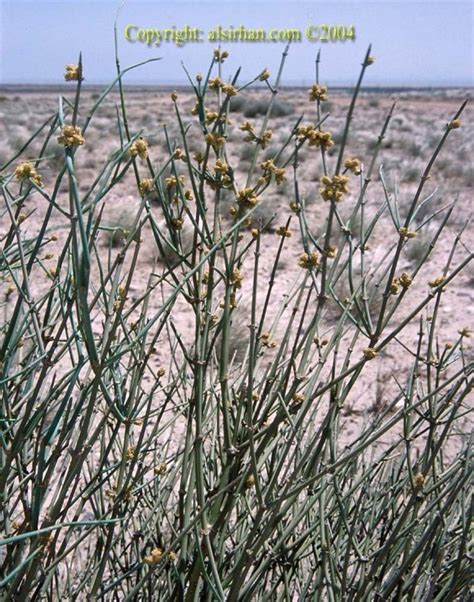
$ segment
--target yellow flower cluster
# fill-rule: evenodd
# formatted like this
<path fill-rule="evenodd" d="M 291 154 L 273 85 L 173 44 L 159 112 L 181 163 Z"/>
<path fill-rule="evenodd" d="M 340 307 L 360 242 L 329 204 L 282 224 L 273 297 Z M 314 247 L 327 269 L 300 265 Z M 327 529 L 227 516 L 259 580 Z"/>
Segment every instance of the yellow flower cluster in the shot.
<path fill-rule="evenodd" d="M 268 129 L 264 131 L 260 137 L 257 136 L 254 128 L 249 121 L 245 121 L 240 125 L 239 129 L 248 133 L 244 140 L 246 142 L 251 142 L 256 141 L 261 147 L 263 149 L 267 148 L 272 138 L 272 130 Z"/>
<path fill-rule="evenodd" d="M 130 146 L 129 153 L 132 157 L 136 157 L 138 155 L 140 159 L 145 160 L 148 158 L 148 145 L 147 141 L 143 138 L 139 138 Z"/>
<path fill-rule="evenodd" d="M 417 235 L 416 231 L 411 230 L 406 227 L 401 227 L 399 230 L 400 237 L 404 238 L 411 239 L 416 237 Z"/>
<path fill-rule="evenodd" d="M 400 286 L 405 290 L 409 288 L 412 283 L 413 279 L 411 275 L 405 272 L 403 272 L 400 277 L 394 279 L 390 286 L 390 294 L 397 295 L 399 291 Z"/>
<path fill-rule="evenodd" d="M 252 124 L 248 121 L 244 121 L 239 127 L 240 130 L 248 132 L 249 134 L 253 136 L 252 140 L 256 137 L 255 130 Z"/>
<path fill-rule="evenodd" d="M 323 148 L 324 150 L 333 146 L 334 142 L 332 139 L 332 133 L 328 131 L 323 131 L 316 129 L 313 124 L 307 124 L 297 128 L 296 132 L 297 138 L 309 140 L 308 141 L 309 146 L 315 146 L 319 148 Z"/>
<path fill-rule="evenodd" d="M 83 145 L 85 141 L 82 135 L 81 129 L 78 126 L 68 125 L 63 127 L 60 134 L 57 139 L 58 143 L 62 144 L 67 147 L 71 147 Z"/>
<path fill-rule="evenodd" d="M 205 137 L 206 142 L 216 150 L 217 149 L 223 146 L 225 142 L 225 138 L 222 136 L 216 133 L 208 133 Z"/>
<path fill-rule="evenodd" d="M 425 483 L 425 476 L 421 473 L 417 473 L 416 475 L 415 473 L 413 480 L 414 486 L 416 490 L 421 490 L 423 487 Z"/>
<path fill-rule="evenodd" d="M 435 288 L 441 285 L 445 282 L 446 278 L 445 276 L 439 276 L 428 283 L 431 288 Z"/>
<path fill-rule="evenodd" d="M 227 188 L 228 189 L 232 187 L 232 179 L 229 174 L 222 175 L 219 179 L 216 172 L 216 177 L 212 178 L 211 177 L 207 179 L 208 184 L 211 189 L 212 190 L 216 191 L 223 188 Z"/>
<path fill-rule="evenodd" d="M 271 333 L 269 332 L 263 332 L 259 338 L 260 338 L 261 345 L 267 348 L 274 348 L 278 345 L 275 341 L 271 339 Z"/>
<path fill-rule="evenodd" d="M 311 269 L 319 266 L 319 255 L 315 252 L 310 254 L 304 253 L 299 257 L 298 262 L 298 266 L 307 269 Z"/>
<path fill-rule="evenodd" d="M 246 479 L 244 484 L 246 489 L 249 489 L 254 487 L 256 482 L 255 477 L 252 473 L 247 479 Z"/>
<path fill-rule="evenodd" d="M 292 234 L 290 230 L 285 226 L 281 226 L 276 230 L 276 234 L 279 236 L 288 238 L 292 236 Z"/>
<path fill-rule="evenodd" d="M 225 113 L 220 115 L 217 111 L 209 111 L 207 108 L 205 112 L 206 116 L 206 124 L 209 125 L 216 121 L 223 124 L 225 123 L 230 124 L 230 120 L 226 117 Z M 198 114 L 198 103 L 191 112 L 196 115 Z"/>
<path fill-rule="evenodd" d="M 374 348 L 370 347 L 363 349 L 363 354 L 365 358 L 365 359 L 369 360 L 374 359 L 377 355 L 377 353 Z"/>
<path fill-rule="evenodd" d="M 222 79 L 218 76 L 214 78 L 209 79 L 208 84 L 210 89 L 217 91 L 223 87 L 224 83 Z"/>
<path fill-rule="evenodd" d="M 228 173 L 229 168 L 226 162 L 227 161 L 225 161 L 221 159 L 217 159 L 216 163 L 214 168 L 216 173 L 224 175 Z"/>
<path fill-rule="evenodd" d="M 311 123 L 307 123 L 305 124 L 300 126 L 296 128 L 295 133 L 298 138 L 302 139 L 306 139 L 313 130 L 315 130 L 315 125 Z"/>
<path fill-rule="evenodd" d="M 275 181 L 277 185 L 281 184 L 286 180 L 285 173 L 285 168 L 278 168 L 275 164 L 273 159 L 268 159 L 260 164 L 261 169 L 263 170 L 263 177 L 266 182 L 270 182 L 272 175 L 275 177 Z"/>
<path fill-rule="evenodd" d="M 82 75 L 80 67 L 77 65 L 72 64 L 68 64 L 65 68 L 65 72 L 64 79 L 67 81 L 79 81 L 82 79 Z"/>
<path fill-rule="evenodd" d="M 253 188 L 248 187 L 238 191 L 237 200 L 238 205 L 242 209 L 249 209 L 256 205 L 258 201 L 258 199 L 253 189 Z"/>
<path fill-rule="evenodd" d="M 351 158 L 353 159 L 347 159 L 344 164 L 345 167 L 355 175 L 360 175 L 361 171 L 361 164 L 359 160 L 355 158 Z"/>
<path fill-rule="evenodd" d="M 213 178 L 208 178 L 208 183 L 212 190 L 218 190 L 221 188 L 229 188 L 232 184 L 232 178 L 228 175 L 229 171 L 229 167 L 224 159 L 217 159 L 214 169 L 215 174 Z"/>
<path fill-rule="evenodd" d="M 397 295 L 399 291 L 400 285 L 399 286 L 399 281 L 397 278 L 393 280 L 390 285 L 389 291 L 391 295 Z"/>
<path fill-rule="evenodd" d="M 232 274 L 229 280 L 229 283 L 235 287 L 236 289 L 240 289 L 242 286 L 243 277 L 239 269 L 235 268 L 237 269 L 234 269 Z"/>
<path fill-rule="evenodd" d="M 268 129 L 267 128 L 257 140 L 261 147 L 263 149 L 267 148 L 272 138 L 272 130 Z"/>
<path fill-rule="evenodd" d="M 42 177 L 37 171 L 31 163 L 27 162 L 23 162 L 15 168 L 15 175 L 17 179 L 21 182 L 28 180 L 30 180 L 38 186 L 42 186 Z"/>
<path fill-rule="evenodd" d="M 398 280 L 403 289 L 407 289 L 410 287 L 413 281 L 413 277 L 409 274 L 407 272 L 403 272 L 399 278 Z"/>
<path fill-rule="evenodd" d="M 161 463 L 154 467 L 154 473 L 157 475 L 162 476 L 167 473 L 167 468 L 165 463 Z"/>
<path fill-rule="evenodd" d="M 365 62 L 365 66 L 367 66 L 372 65 L 375 61 L 375 57 L 371 55 L 369 55 L 366 60 Z"/>
<path fill-rule="evenodd" d="M 133 446 L 131 446 L 127 449 L 126 454 L 126 458 L 127 460 L 131 460 L 135 458 L 136 454 L 136 448 Z"/>
<path fill-rule="evenodd" d="M 223 63 L 224 61 L 229 55 L 228 51 L 222 51 L 222 53 L 219 49 L 215 49 L 213 55 L 215 61 L 218 62 Z"/>
<path fill-rule="evenodd" d="M 176 148 L 174 152 L 173 157 L 175 160 L 179 160 L 186 161 L 187 157 L 185 152 L 180 148 Z"/>
<path fill-rule="evenodd" d="M 139 183 L 139 189 L 141 196 L 143 196 L 148 193 L 152 192 L 154 188 L 154 183 L 153 179 L 141 179 Z"/>
<path fill-rule="evenodd" d="M 313 130 L 308 137 L 308 142 L 309 146 L 316 146 L 317 148 L 321 148 L 325 150 L 333 146 L 334 142 L 332 139 L 332 133 L 328 131 Z"/>
<path fill-rule="evenodd" d="M 458 118 L 454 119 L 448 124 L 449 129 L 456 129 L 460 128 L 461 124 L 461 120 Z"/>
<path fill-rule="evenodd" d="M 184 223 L 184 219 L 182 218 L 174 218 L 171 220 L 172 226 L 173 224 L 174 229 L 178 231 L 183 229 L 182 228 Z"/>
<path fill-rule="evenodd" d="M 204 160 L 204 156 L 201 152 L 197 152 L 193 154 L 193 158 L 198 164 L 199 166 Z"/>
<path fill-rule="evenodd" d="M 348 192 L 348 188 L 347 185 L 348 181 L 348 177 L 341 175 L 336 175 L 331 178 L 327 176 L 323 176 L 321 179 L 322 186 L 320 189 L 320 193 L 323 199 L 327 201 L 335 201 L 337 202 L 341 200 L 344 194 Z"/>
<path fill-rule="evenodd" d="M 326 101 L 327 99 L 327 88 L 328 87 L 317 84 L 313 84 L 310 90 L 309 91 L 309 100 L 314 102 L 315 101 Z"/>
<path fill-rule="evenodd" d="M 171 175 L 171 176 L 165 178 L 165 184 L 167 189 L 169 190 L 177 186 L 177 180 L 175 176 Z M 179 182 L 183 185 L 185 182 L 185 176 L 180 174 L 179 178 Z"/>
<path fill-rule="evenodd" d="M 293 413 L 297 411 L 305 400 L 305 396 L 303 394 L 299 393 L 295 393 L 292 397 L 292 401 L 290 410 L 292 414 Z"/>
<path fill-rule="evenodd" d="M 236 96 L 238 92 L 237 88 L 231 84 L 226 84 L 222 86 L 222 90 L 228 97 Z"/>
<path fill-rule="evenodd" d="M 144 563 L 152 566 L 158 564 L 161 560 L 163 556 L 163 552 L 161 548 L 156 548 L 151 551 L 151 554 L 144 557 Z"/>
<path fill-rule="evenodd" d="M 265 68 L 258 77 L 259 81 L 265 81 L 269 79 L 270 75 L 269 69 Z"/>
<path fill-rule="evenodd" d="M 206 124 L 209 125 L 215 121 L 219 116 L 219 113 L 214 111 L 210 111 L 206 109 Z M 198 105 L 196 103 L 196 113 L 194 114 L 198 114 Z"/>

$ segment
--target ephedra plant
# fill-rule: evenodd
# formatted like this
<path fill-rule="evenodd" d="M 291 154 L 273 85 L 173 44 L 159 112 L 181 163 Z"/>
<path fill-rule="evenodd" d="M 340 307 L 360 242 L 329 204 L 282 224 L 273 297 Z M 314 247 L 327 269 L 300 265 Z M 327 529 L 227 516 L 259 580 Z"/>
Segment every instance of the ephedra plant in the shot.
<path fill-rule="evenodd" d="M 329 91 L 319 82 L 319 57 L 311 93 L 313 121 L 288 116 L 289 134 L 272 158 L 261 159 L 272 138 L 271 121 L 287 50 L 275 78 L 265 69 L 247 84 L 225 74 L 226 51 L 216 50 L 207 74 L 189 79 L 196 102 L 191 114 L 182 108 L 182 94 L 172 93 L 173 120 L 180 134 L 172 139 L 165 127 L 166 159 L 158 161 L 144 131 L 136 131 L 127 110 L 124 75 L 117 57 L 117 79 L 88 107 L 84 106 L 83 63 L 67 66 L 66 78 L 76 92 L 60 96 L 57 112 L 37 128 L 26 145 L 1 168 L 2 218 L 0 269 L 4 284 L 0 354 L 1 435 L 0 458 L 2 592 L 5 599 L 58 600 L 437 600 L 468 599 L 471 442 L 464 432 L 473 368 L 466 351 L 467 327 L 445 348 L 438 345 L 439 317 L 443 296 L 472 258 L 459 232 L 441 272 L 421 283 L 423 265 L 444 234 L 453 207 L 440 212 L 430 245 L 407 273 L 400 260 L 418 231 L 417 212 L 424 199 L 427 179 L 448 137 L 457 135 L 466 102 L 448 118 L 406 211 L 402 211 L 377 158 L 396 107 L 389 109 L 369 156 L 353 158 L 346 145 L 364 75 L 374 60 L 368 50 L 348 108 L 341 142 L 334 146 L 323 104 Z M 375 382 L 390 347 L 404 358 L 404 368 L 383 407 L 363 424 L 353 441 L 343 442 L 344 410 L 364 382 Z M 99 108 L 118 89 L 114 145 L 85 189 L 77 159 L 88 147 L 88 133 Z M 102 212 L 128 178 L 140 200 L 118 243 Z M 250 219 L 263 199 L 286 180 L 289 210 L 270 236 Z M 266 116 L 236 125 L 229 122 L 233 102 L 257 82 L 268 96 Z M 320 176 L 314 187 L 326 226 L 313 228 L 300 189 L 300 151 L 311 152 L 305 166 Z M 279 267 L 291 234 L 302 241 L 292 272 L 293 284 L 280 293 Z M 65 151 L 53 177 L 43 183 L 48 144 L 56 138 Z M 370 244 L 381 219 L 390 224 L 381 258 L 370 260 Z M 152 239 L 158 258 L 143 275 L 142 247 Z M 376 185 L 384 196 L 375 213 L 367 209 L 367 195 Z M 268 240 L 274 241 L 270 271 L 259 264 Z M 244 144 L 253 150 L 243 174 L 237 160 Z M 45 252 L 55 244 L 55 267 L 45 265 Z M 444 450 L 453 437 L 457 443 L 452 454 Z M 35 207 L 37 228 L 28 229 Z M 64 225 L 57 240 L 55 218 Z"/>

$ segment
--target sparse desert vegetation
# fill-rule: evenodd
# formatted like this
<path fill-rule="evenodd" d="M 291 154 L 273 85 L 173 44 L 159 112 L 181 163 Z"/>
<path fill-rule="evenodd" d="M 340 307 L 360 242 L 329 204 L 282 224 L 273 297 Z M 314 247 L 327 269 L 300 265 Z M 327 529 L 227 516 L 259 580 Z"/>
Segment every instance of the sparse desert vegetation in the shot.
<path fill-rule="evenodd" d="M 473 313 L 472 228 L 472 113 L 464 90 L 397 91 L 366 91 L 362 77 L 373 61 L 369 51 L 363 58 L 359 84 L 352 90 L 327 89 L 323 63 L 311 89 L 286 89 L 265 68 L 249 83 L 226 71 L 225 56 L 217 50 L 207 76 L 192 76 L 188 87 L 176 91 L 127 87 L 125 70 L 104 91 L 87 88 L 87 65 L 70 65 L 66 73 L 69 88 L 56 92 L 3 90 L 0 99 L 0 183 L 2 191 L 0 222 L 0 377 L 1 421 L 0 466 L 2 591 L 6 600 L 282 600 L 434 600 L 467 600 L 470 588 L 473 352 L 470 344 Z"/>

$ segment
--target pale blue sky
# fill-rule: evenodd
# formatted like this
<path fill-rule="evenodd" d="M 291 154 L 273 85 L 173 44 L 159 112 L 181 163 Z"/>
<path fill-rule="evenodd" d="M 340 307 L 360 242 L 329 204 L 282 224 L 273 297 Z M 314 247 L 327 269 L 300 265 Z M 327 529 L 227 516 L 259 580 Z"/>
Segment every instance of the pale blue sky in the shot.
<path fill-rule="evenodd" d="M 163 60 L 141 68 L 127 76 L 127 82 L 157 84 L 185 83 L 181 62 L 194 74 L 207 68 L 215 42 L 190 43 L 178 48 L 174 43 L 164 43 L 158 48 L 125 41 L 124 32 L 126 24 L 134 24 L 140 27 L 162 29 L 187 25 L 203 29 L 205 36 L 215 25 L 254 28 L 296 28 L 303 32 L 311 24 L 354 25 L 357 38 L 355 42 L 317 44 L 306 40 L 292 44 L 282 83 L 305 85 L 314 80 L 314 61 L 318 48 L 322 48 L 321 79 L 329 84 L 353 84 L 367 45 L 372 42 L 376 63 L 368 70 L 365 85 L 425 86 L 473 86 L 473 3 L 459 0 L 415 2 L 411 0 L 366 2 L 356 0 L 334 1 L 245 1 L 223 0 L 219 2 L 182 0 L 145 2 L 141 0 L 126 0 L 119 17 L 119 46 L 123 67 L 159 55 Z M 120 0 L 67 0 L 53 1 L 31 0 L 0 0 L 0 83 L 62 83 L 65 64 L 76 62 L 79 51 L 83 52 L 85 78 L 90 83 L 109 82 L 114 76 L 113 22 Z M 284 43 L 233 42 L 221 45 L 232 54 L 225 65 L 227 74 L 242 65 L 242 82 L 254 76 L 265 66 L 276 73 Z"/>

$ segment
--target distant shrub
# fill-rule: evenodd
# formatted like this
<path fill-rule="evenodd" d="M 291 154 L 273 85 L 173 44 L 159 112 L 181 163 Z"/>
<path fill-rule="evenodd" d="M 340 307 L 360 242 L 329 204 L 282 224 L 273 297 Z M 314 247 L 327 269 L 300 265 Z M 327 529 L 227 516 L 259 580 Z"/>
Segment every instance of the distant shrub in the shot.
<path fill-rule="evenodd" d="M 414 165 L 409 165 L 404 171 L 404 177 L 405 181 L 409 182 L 413 182 L 420 178 L 420 170 L 418 166 Z"/>
<path fill-rule="evenodd" d="M 244 144 L 243 146 L 242 144 L 239 154 L 239 156 L 242 161 L 251 161 L 254 155 L 255 151 L 254 147 L 251 146 L 253 145 L 248 144 Z"/>
<path fill-rule="evenodd" d="M 265 115 L 267 112 L 271 101 L 265 99 L 251 100 L 245 105 L 244 112 L 244 116 L 252 118 L 258 115 Z M 290 115 L 294 113 L 294 107 L 289 103 L 281 101 L 276 101 L 273 105 L 271 113 L 271 117 L 281 117 Z"/>
<path fill-rule="evenodd" d="M 243 112 L 245 108 L 247 105 L 247 101 L 244 96 L 237 96 L 232 98 L 231 97 L 229 108 L 230 112 Z"/>

